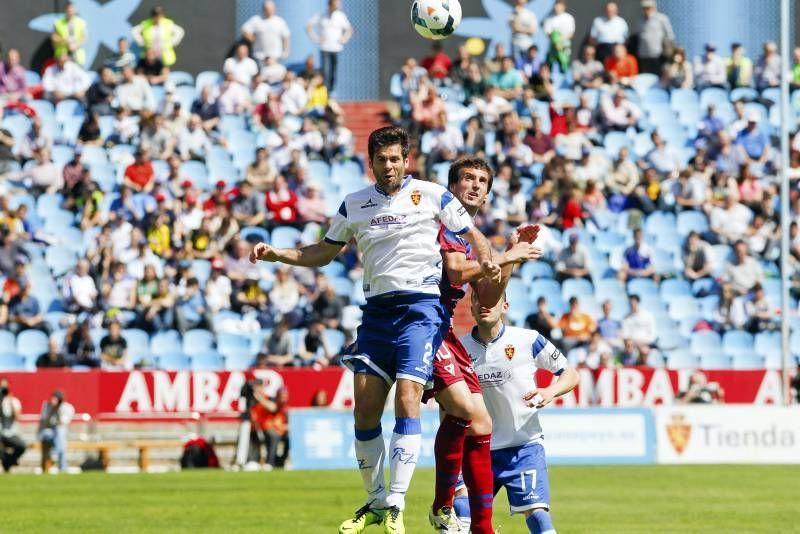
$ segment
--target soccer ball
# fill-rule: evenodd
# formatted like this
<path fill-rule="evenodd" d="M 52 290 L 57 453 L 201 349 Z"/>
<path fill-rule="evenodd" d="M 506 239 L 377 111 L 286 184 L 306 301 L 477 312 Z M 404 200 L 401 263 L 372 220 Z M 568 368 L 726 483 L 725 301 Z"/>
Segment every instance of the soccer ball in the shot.
<path fill-rule="evenodd" d="M 416 31 L 424 38 L 435 40 L 445 39 L 451 35 L 460 24 L 462 17 L 462 9 L 458 0 L 414 0 L 411 9 L 411 21 Z"/>

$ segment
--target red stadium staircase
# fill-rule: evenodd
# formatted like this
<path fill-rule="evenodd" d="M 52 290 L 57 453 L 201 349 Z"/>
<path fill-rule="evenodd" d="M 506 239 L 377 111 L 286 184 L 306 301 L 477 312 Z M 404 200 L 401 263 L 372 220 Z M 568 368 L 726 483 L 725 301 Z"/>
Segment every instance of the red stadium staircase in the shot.
<path fill-rule="evenodd" d="M 390 119 L 387 107 L 384 102 L 376 101 L 344 102 L 340 104 L 344 112 L 345 122 L 345 126 L 351 130 L 355 138 L 355 147 L 356 153 L 363 154 L 366 159 L 367 152 L 367 143 L 369 135 L 373 130 L 381 127 L 391 125 Z"/>

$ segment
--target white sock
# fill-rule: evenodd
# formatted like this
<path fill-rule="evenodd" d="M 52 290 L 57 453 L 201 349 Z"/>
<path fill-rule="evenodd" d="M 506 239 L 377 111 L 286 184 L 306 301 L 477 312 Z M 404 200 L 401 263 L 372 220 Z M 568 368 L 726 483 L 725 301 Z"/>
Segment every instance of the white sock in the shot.
<path fill-rule="evenodd" d="M 376 429 L 365 431 L 356 430 L 356 437 L 354 445 L 356 459 L 358 463 L 363 484 L 368 496 L 367 502 L 371 502 L 373 508 L 386 508 L 386 489 L 384 475 L 385 446 L 380 425 Z M 358 438 L 369 438 L 363 440 Z"/>
<path fill-rule="evenodd" d="M 385 500 L 388 507 L 396 506 L 403 511 L 405 504 L 405 495 L 408 490 L 419 456 L 422 438 L 419 418 L 396 418 L 396 425 L 390 443 L 389 451 L 390 459 L 390 481 L 389 494 Z"/>

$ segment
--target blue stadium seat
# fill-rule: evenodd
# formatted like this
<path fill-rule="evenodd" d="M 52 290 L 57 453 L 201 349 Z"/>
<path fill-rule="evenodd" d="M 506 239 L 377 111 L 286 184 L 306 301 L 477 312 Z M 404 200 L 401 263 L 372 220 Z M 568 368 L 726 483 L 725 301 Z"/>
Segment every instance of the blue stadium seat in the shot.
<path fill-rule="evenodd" d="M 731 366 L 732 358 L 728 355 L 717 352 L 709 352 L 700 354 L 700 367 L 704 369 L 729 369 Z"/>
<path fill-rule="evenodd" d="M 264 228 L 260 227 L 245 227 L 240 230 L 240 237 L 250 243 L 254 244 L 259 242 L 270 243 L 270 235 Z"/>
<path fill-rule="evenodd" d="M 330 180 L 331 176 L 331 167 L 326 162 L 319 160 L 309 160 L 308 165 L 309 175 L 313 180 L 323 182 Z"/>
<path fill-rule="evenodd" d="M 731 355 L 742 354 L 751 354 L 755 351 L 753 335 L 748 332 L 737 330 L 733 330 L 725 333 L 722 339 L 722 344 L 724 352 Z"/>
<path fill-rule="evenodd" d="M 224 364 L 226 370 L 233 371 L 243 371 L 252 367 L 254 360 L 253 356 L 250 353 L 241 352 L 233 354 L 226 355 Z"/>
<path fill-rule="evenodd" d="M 722 353 L 722 344 L 719 334 L 713 331 L 699 331 L 691 333 L 690 342 L 690 351 L 694 354 L 700 355 L 712 353 Z"/>
<path fill-rule="evenodd" d="M 699 304 L 693 297 L 689 296 L 684 297 L 676 296 L 670 300 L 668 306 L 670 318 L 676 321 L 682 321 L 687 318 L 695 318 L 700 317 L 701 313 Z"/>
<path fill-rule="evenodd" d="M 225 369 L 225 359 L 223 355 L 211 349 L 197 353 L 191 355 L 191 368 L 196 371 L 205 370 L 219 371 Z"/>
<path fill-rule="evenodd" d="M 741 100 L 748 101 L 752 101 L 757 99 L 759 95 L 757 91 L 750 87 L 738 87 L 731 90 L 729 98 L 731 102 L 735 102 Z"/>
<path fill-rule="evenodd" d="M 271 232 L 271 243 L 274 247 L 281 248 L 292 248 L 296 247 L 297 243 L 300 239 L 301 235 L 300 231 L 293 227 L 287 226 L 278 226 Z"/>
<path fill-rule="evenodd" d="M 184 161 L 180 167 L 180 174 L 193 182 L 194 187 L 205 190 L 210 189 L 211 185 L 206 167 L 202 162 L 196 161 Z"/>
<path fill-rule="evenodd" d="M 241 322 L 242 318 L 238 313 L 226 310 L 221 310 L 213 315 L 212 320 L 213 330 L 218 334 L 222 332 L 227 332 L 229 328 L 234 328 Z"/>
<path fill-rule="evenodd" d="M 696 280 L 692 283 L 692 292 L 695 296 L 699 296 L 702 294 L 707 295 L 715 293 L 720 289 L 716 281 L 712 278 L 703 278 Z"/>
<path fill-rule="evenodd" d="M 553 268 L 549 264 L 542 261 L 533 261 L 531 262 L 527 262 L 523 264 L 520 270 L 520 275 L 522 279 L 529 282 L 538 278 L 553 278 L 554 274 Z"/>
<path fill-rule="evenodd" d="M 175 91 L 174 96 L 174 100 L 180 103 L 183 110 L 189 111 L 197 95 L 197 92 L 194 87 L 188 86 L 178 86 Z"/>
<path fill-rule="evenodd" d="M 16 342 L 16 336 L 11 332 L 7 330 L 0 330 L 0 351 L 11 351 L 15 350 Z"/>
<path fill-rule="evenodd" d="M 58 120 L 61 121 L 70 117 L 79 117 L 82 119 L 86 115 L 86 111 L 81 102 L 73 99 L 69 99 L 58 102 L 55 107 L 55 114 Z"/>
<path fill-rule="evenodd" d="M 157 333 L 150 338 L 150 352 L 154 355 L 159 356 L 171 353 L 181 353 L 182 348 L 181 337 L 178 331 L 172 330 Z"/>
<path fill-rule="evenodd" d="M 688 235 L 691 231 L 695 231 L 701 233 L 708 231 L 709 227 L 707 218 L 702 212 L 691 210 L 679 212 L 677 220 L 677 227 L 678 233 L 684 236 Z"/>
<path fill-rule="evenodd" d="M 182 353 L 192 356 L 201 353 L 206 352 L 213 349 L 215 340 L 213 333 L 207 330 L 201 329 L 188 330 L 183 336 L 182 343 Z"/>
<path fill-rule="evenodd" d="M 49 213 L 60 209 L 63 202 L 63 195 L 59 193 L 45 193 L 40 195 L 37 201 L 36 208 L 36 213 L 39 217 L 46 218 Z"/>
<path fill-rule="evenodd" d="M 334 261 L 318 269 L 321 273 L 325 274 L 325 276 L 331 279 L 346 276 L 345 267 L 343 264 L 337 261 Z"/>
<path fill-rule="evenodd" d="M 627 283 L 627 291 L 628 295 L 633 295 L 635 294 L 640 296 L 640 298 L 646 295 L 658 295 L 658 287 L 653 280 L 646 278 L 634 278 Z"/>
<path fill-rule="evenodd" d="M 507 315 L 508 319 L 512 321 L 515 326 L 523 326 L 526 318 L 532 313 L 536 312 L 537 308 L 536 303 L 522 298 L 510 298 L 508 302 L 509 307 Z"/>
<path fill-rule="evenodd" d="M 131 328 L 122 330 L 121 334 L 127 344 L 128 353 L 133 361 L 135 362 L 147 357 L 150 353 L 150 337 L 148 333 L 140 329 Z"/>
<path fill-rule="evenodd" d="M 564 301 L 568 301 L 573 296 L 577 296 L 581 302 L 588 297 L 593 297 L 594 291 L 592 283 L 585 279 L 579 278 L 572 278 L 570 279 L 566 279 L 562 284 L 562 297 Z M 512 291 L 511 290 L 510 294 L 518 294 Z"/>
<path fill-rule="evenodd" d="M 595 286 L 595 294 L 598 300 L 602 301 L 613 297 L 616 295 L 625 295 L 625 287 L 617 278 L 609 278 L 595 281 L 594 288 Z"/>
<path fill-rule="evenodd" d="M 766 352 L 758 354 L 764 356 L 764 367 L 769 370 L 779 370 L 783 368 L 783 362 L 781 350 L 779 347 Z M 790 367 L 795 359 L 790 356 Z"/>
<path fill-rule="evenodd" d="M 663 351 L 669 351 L 679 349 L 684 349 L 688 348 L 688 343 L 685 337 L 676 331 L 671 331 L 659 334 L 657 340 L 657 346 Z"/>
<path fill-rule="evenodd" d="M 658 350 L 651 350 L 647 357 L 646 362 L 647 367 L 659 368 L 664 368 L 666 364 L 665 357 L 663 353 Z"/>
<path fill-rule="evenodd" d="M 345 342 L 346 338 L 344 333 L 338 330 L 332 329 L 326 329 L 324 333 L 324 338 L 326 342 L 329 346 L 329 349 L 335 354 L 339 353 L 343 347 Z"/>
<path fill-rule="evenodd" d="M 710 87 L 703 90 L 700 94 L 700 105 L 702 109 L 706 109 L 710 103 L 716 103 L 725 101 L 729 101 L 729 95 L 727 90 L 719 88 Z"/>
<path fill-rule="evenodd" d="M 250 340 L 247 336 L 231 333 L 221 332 L 217 334 L 217 350 L 222 354 L 226 356 L 230 354 L 239 353 L 250 353 Z"/>
<path fill-rule="evenodd" d="M 349 278 L 343 277 L 330 278 L 330 282 L 334 289 L 337 295 L 341 297 L 345 297 L 349 298 L 353 292 L 354 284 Z"/>
<path fill-rule="evenodd" d="M 776 349 L 780 350 L 781 342 L 780 332 L 769 332 L 758 332 L 754 337 L 754 350 L 757 354 L 766 355 L 771 351 Z"/>
<path fill-rule="evenodd" d="M 59 277 L 65 274 L 74 268 L 77 262 L 75 251 L 67 247 L 55 245 L 46 249 L 45 256 L 45 262 L 52 271 L 55 277 Z"/>
<path fill-rule="evenodd" d="M 24 356 L 38 356 L 48 351 L 48 336 L 44 332 L 37 330 L 24 330 L 17 335 L 16 342 L 16 352 Z M 7 347 L 6 350 L 10 349 L 12 347 Z"/>
<path fill-rule="evenodd" d="M 623 132 L 611 131 L 604 136 L 603 145 L 605 148 L 607 154 L 612 157 L 617 157 L 619 152 L 622 147 L 631 148 L 632 142 L 630 138 Z"/>
<path fill-rule="evenodd" d="M 156 363 L 157 367 L 161 369 L 178 371 L 179 370 L 191 370 L 191 359 L 188 355 L 182 354 L 179 352 L 168 352 L 158 355 L 157 354 Z"/>
<path fill-rule="evenodd" d="M 732 354 L 732 368 L 738 370 L 761 369 L 765 368 L 765 358 L 757 354 L 749 353 Z"/>
<path fill-rule="evenodd" d="M 658 105 L 669 104 L 670 98 L 669 93 L 660 88 L 650 88 L 647 92 L 642 95 L 641 104 L 646 108 L 653 105 Z"/>
<path fill-rule="evenodd" d="M 693 354 L 688 351 L 679 349 L 667 353 L 666 364 L 667 368 L 672 369 L 693 369 L 698 367 L 698 358 Z"/>
<path fill-rule="evenodd" d="M 529 297 L 532 302 L 534 302 L 541 296 L 548 300 L 553 299 L 561 299 L 561 287 L 557 281 L 548 279 L 540 279 L 531 281 L 529 292 Z"/>
<path fill-rule="evenodd" d="M 176 87 L 186 85 L 190 86 L 194 86 L 195 84 L 193 75 L 187 72 L 181 71 L 170 71 L 168 81 L 175 85 Z"/>
<path fill-rule="evenodd" d="M 198 74 L 196 78 L 195 86 L 198 93 L 199 93 L 201 89 L 207 86 L 211 86 L 211 88 L 215 88 L 221 84 L 222 80 L 222 76 L 219 72 L 215 71 L 203 71 Z"/>
<path fill-rule="evenodd" d="M 23 371 L 27 369 L 26 360 L 25 356 L 23 355 L 12 352 L 0 352 L 0 371 Z"/>

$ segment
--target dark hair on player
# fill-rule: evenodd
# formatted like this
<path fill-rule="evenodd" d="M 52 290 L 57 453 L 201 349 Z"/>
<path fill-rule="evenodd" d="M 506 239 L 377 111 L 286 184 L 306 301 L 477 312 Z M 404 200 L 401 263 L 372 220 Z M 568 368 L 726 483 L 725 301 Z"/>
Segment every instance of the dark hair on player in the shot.
<path fill-rule="evenodd" d="M 451 166 L 448 173 L 448 187 L 451 187 L 459 181 L 460 177 L 460 173 L 462 169 L 477 169 L 482 170 L 488 173 L 488 188 L 487 192 L 491 192 L 493 183 L 494 174 L 494 170 L 484 159 L 477 157 L 462 157 L 454 162 Z"/>
<path fill-rule="evenodd" d="M 397 144 L 401 146 L 403 158 L 407 158 L 410 150 L 409 134 L 403 128 L 391 126 L 374 130 L 370 135 L 368 139 L 368 154 L 371 162 L 375 154 L 381 148 Z"/>

